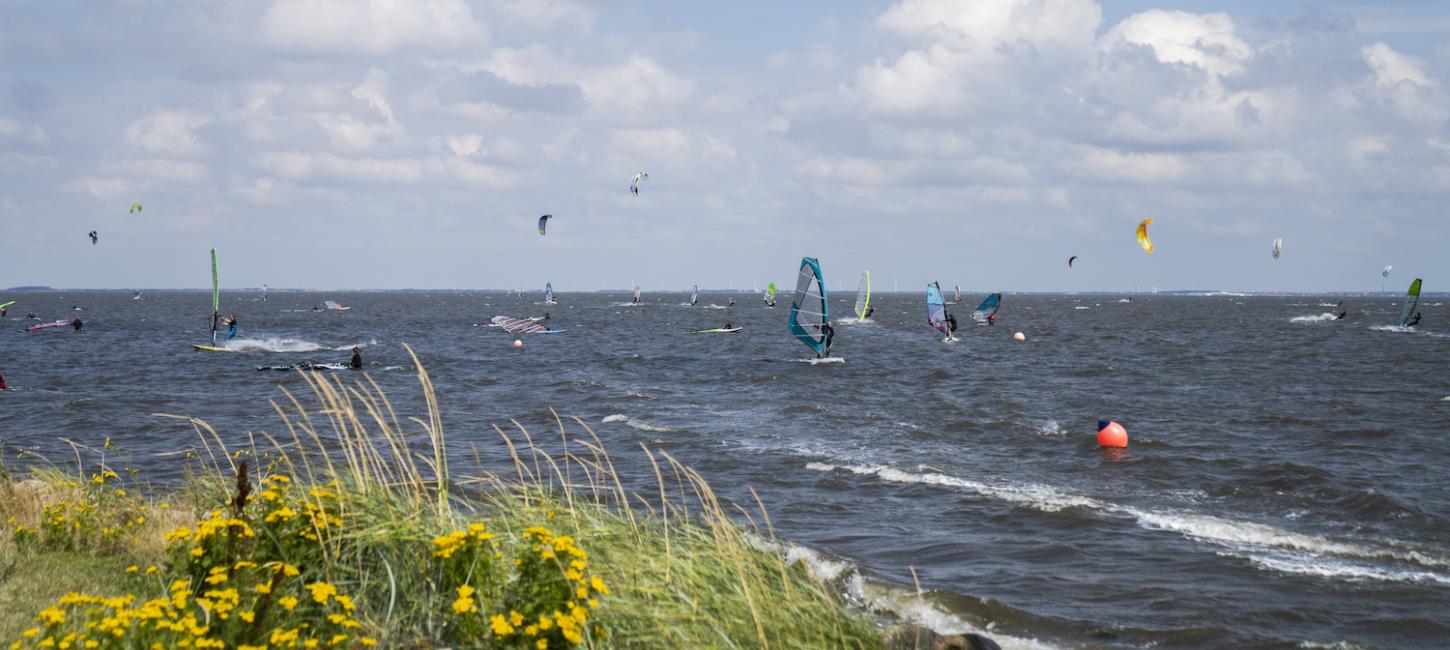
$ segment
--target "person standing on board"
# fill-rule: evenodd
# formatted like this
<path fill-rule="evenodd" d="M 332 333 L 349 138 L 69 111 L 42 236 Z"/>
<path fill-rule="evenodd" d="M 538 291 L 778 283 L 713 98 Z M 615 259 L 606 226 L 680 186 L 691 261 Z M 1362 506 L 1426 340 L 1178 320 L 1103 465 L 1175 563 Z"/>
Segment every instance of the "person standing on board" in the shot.
<path fill-rule="evenodd" d="M 227 319 L 228 327 L 228 332 L 226 336 L 226 340 L 230 340 L 236 336 L 238 332 L 238 320 L 235 314 L 230 314 Z"/>
<path fill-rule="evenodd" d="M 824 334 L 824 344 L 823 357 L 829 357 L 832 344 L 835 333 L 833 325 L 828 321 L 822 325 L 822 330 Z"/>

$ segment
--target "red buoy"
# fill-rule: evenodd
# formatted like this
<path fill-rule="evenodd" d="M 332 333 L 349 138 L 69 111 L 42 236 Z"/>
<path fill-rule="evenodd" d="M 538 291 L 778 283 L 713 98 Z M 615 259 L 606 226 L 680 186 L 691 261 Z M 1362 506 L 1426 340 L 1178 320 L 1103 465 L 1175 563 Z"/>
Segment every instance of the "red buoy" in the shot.
<path fill-rule="evenodd" d="M 1103 447 L 1126 448 L 1128 445 L 1128 435 L 1126 431 L 1122 426 L 1115 422 L 1107 421 L 1099 421 L 1098 426 L 1097 439 L 1100 446 Z"/>

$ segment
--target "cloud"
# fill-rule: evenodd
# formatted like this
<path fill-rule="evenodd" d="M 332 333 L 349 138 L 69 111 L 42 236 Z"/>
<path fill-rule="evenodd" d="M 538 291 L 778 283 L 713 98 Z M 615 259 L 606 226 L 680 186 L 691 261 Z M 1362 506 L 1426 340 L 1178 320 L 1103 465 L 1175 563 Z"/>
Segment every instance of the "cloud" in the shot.
<path fill-rule="evenodd" d="M 1244 64 L 1253 57 L 1253 49 L 1235 34 L 1234 21 L 1224 13 L 1196 14 L 1179 11 L 1149 10 L 1131 16 L 1112 28 L 1100 41 L 1100 47 L 1144 46 L 1151 49 L 1158 61 L 1164 63 L 1189 65 L 1219 76 L 1227 76 L 1242 72 Z"/>
<path fill-rule="evenodd" d="M 1375 84 L 1385 88 L 1392 87 L 1403 82 L 1418 86 L 1429 86 L 1434 84 L 1424 71 L 1423 63 L 1414 57 L 1399 53 L 1383 42 L 1378 42 L 1373 45 L 1362 47 L 1359 52 L 1373 72 Z"/>
<path fill-rule="evenodd" d="M 281 51 L 293 53 L 385 55 L 406 49 L 441 50 L 464 46 L 481 47 L 487 44 L 488 30 L 474 16 L 468 4 L 460 0 L 275 0 L 259 20 L 258 35 L 262 43 Z"/>
<path fill-rule="evenodd" d="M 177 156 L 198 156 L 207 152 L 208 148 L 196 134 L 197 129 L 213 122 L 211 117 L 200 113 L 180 110 L 165 110 L 152 113 L 130 125 L 125 131 L 124 135 L 127 142 L 148 152 L 164 155 Z"/>

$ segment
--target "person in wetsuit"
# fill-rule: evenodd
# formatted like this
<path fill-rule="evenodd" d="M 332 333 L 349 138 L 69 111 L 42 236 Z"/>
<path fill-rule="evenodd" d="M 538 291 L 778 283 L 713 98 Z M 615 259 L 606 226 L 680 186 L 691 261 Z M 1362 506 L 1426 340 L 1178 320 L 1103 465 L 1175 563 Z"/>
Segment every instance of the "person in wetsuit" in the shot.
<path fill-rule="evenodd" d="M 876 309 L 874 305 L 869 305 L 866 311 L 863 316 L 863 320 L 868 319 L 873 315 Z"/>
<path fill-rule="evenodd" d="M 1415 326 L 1419 324 L 1421 320 L 1421 312 L 1416 312 L 1408 322 L 1408 326 Z"/>
<path fill-rule="evenodd" d="M 355 369 L 362 369 L 363 365 L 362 356 L 358 347 L 353 347 L 351 351 L 352 355 L 349 365 L 350 368 Z"/>
<path fill-rule="evenodd" d="M 72 321 L 72 325 L 75 331 L 79 331 L 83 329 L 84 325 L 83 321 L 79 318 L 77 318 Z"/>
<path fill-rule="evenodd" d="M 825 335 L 824 342 L 824 350 L 822 356 L 829 357 L 835 333 L 835 330 L 832 324 L 828 321 L 823 326 L 823 331 Z"/>
<path fill-rule="evenodd" d="M 954 314 L 948 314 L 946 320 L 949 327 L 950 335 L 954 336 L 957 331 L 958 327 L 958 323 Z"/>
<path fill-rule="evenodd" d="M 230 314 L 227 320 L 228 326 L 228 331 L 226 336 L 226 340 L 230 340 L 236 336 L 238 332 L 238 320 L 235 314 Z"/>
<path fill-rule="evenodd" d="M 1335 320 L 1344 320 L 1347 315 L 1347 310 L 1342 310 L 1336 315 Z"/>

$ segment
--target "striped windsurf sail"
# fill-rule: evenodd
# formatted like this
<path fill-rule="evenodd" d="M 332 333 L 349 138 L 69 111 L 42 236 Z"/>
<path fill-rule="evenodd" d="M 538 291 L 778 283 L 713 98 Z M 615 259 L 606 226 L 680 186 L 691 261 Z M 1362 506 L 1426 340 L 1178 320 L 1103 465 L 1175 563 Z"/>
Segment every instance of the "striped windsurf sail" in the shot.
<path fill-rule="evenodd" d="M 693 285 L 691 297 L 690 302 L 691 305 L 697 305 L 698 301 L 699 294 L 698 285 Z"/>
<path fill-rule="evenodd" d="M 826 349 L 826 325 L 828 319 L 827 293 L 819 263 L 815 258 L 806 257 L 801 260 L 796 291 L 794 295 L 788 320 L 788 330 L 819 356 L 824 356 Z"/>
<path fill-rule="evenodd" d="M 928 320 L 929 325 L 941 332 L 947 337 L 951 336 L 950 326 L 947 320 L 947 313 L 944 299 L 938 282 L 931 282 L 927 288 L 927 298 Z"/>
<path fill-rule="evenodd" d="M 1416 278 L 1411 284 L 1408 291 L 1406 301 L 1402 310 L 1399 323 L 1400 327 L 1409 327 L 1410 320 L 1417 307 L 1421 289 L 1422 279 Z"/>
<path fill-rule="evenodd" d="M 219 279 L 216 249 L 211 249 L 210 253 L 211 257 L 211 270 L 213 285 L 213 311 L 211 325 L 211 336 L 213 347 L 216 343 L 220 323 L 219 306 Z"/>
<path fill-rule="evenodd" d="M 993 293 L 986 297 L 977 307 L 972 314 L 972 318 L 979 322 L 986 322 L 990 316 L 994 316 L 999 310 L 1002 294 L 1000 293 Z"/>
<path fill-rule="evenodd" d="M 544 302 L 547 304 L 554 304 L 556 303 L 554 291 L 551 282 L 547 282 L 544 291 Z"/>
<path fill-rule="evenodd" d="M 855 313 L 859 319 L 865 319 L 870 303 L 871 293 L 870 274 L 868 269 L 862 273 L 858 287 L 858 292 L 854 308 Z"/>
<path fill-rule="evenodd" d="M 529 334 L 550 331 L 548 326 L 542 324 L 535 320 L 501 315 L 491 319 L 491 323 L 494 327 L 498 327 L 511 334 Z"/>

